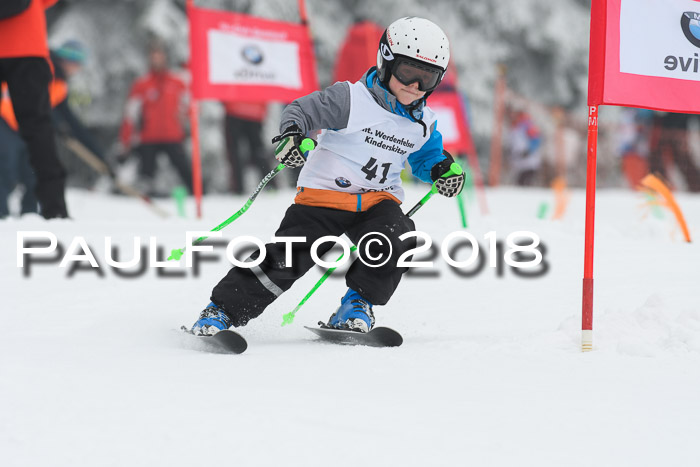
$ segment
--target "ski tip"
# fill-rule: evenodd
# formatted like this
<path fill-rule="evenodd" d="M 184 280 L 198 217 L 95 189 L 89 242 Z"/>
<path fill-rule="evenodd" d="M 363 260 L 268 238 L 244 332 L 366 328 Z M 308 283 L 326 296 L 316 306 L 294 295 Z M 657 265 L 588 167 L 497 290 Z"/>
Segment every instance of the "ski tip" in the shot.
<path fill-rule="evenodd" d="M 222 347 L 231 352 L 237 354 L 241 354 L 247 349 L 248 345 L 244 337 L 232 330 L 222 330 L 213 335 L 212 339 L 218 342 Z"/>
<path fill-rule="evenodd" d="M 240 354 L 246 351 L 248 346 L 247 342 L 243 336 L 232 330 L 222 330 L 211 336 L 196 335 L 190 329 L 183 325 L 180 330 L 187 334 L 195 337 L 199 342 L 204 343 L 205 347 L 198 350 L 207 350 L 216 349 L 214 353 L 227 353 Z"/>
<path fill-rule="evenodd" d="M 328 342 L 332 342 L 341 344 L 362 345 L 377 347 L 397 347 L 403 344 L 403 338 L 398 332 L 390 328 L 382 327 L 373 328 L 369 333 L 363 333 L 355 331 L 335 329 L 327 326 L 321 322 L 319 327 L 315 327 L 303 326 L 307 329 Z"/>
<path fill-rule="evenodd" d="M 401 346 L 403 342 L 403 338 L 400 333 L 390 328 L 386 327 L 378 327 L 371 330 L 370 332 L 378 335 L 378 337 L 384 341 L 387 347 L 396 347 Z"/>

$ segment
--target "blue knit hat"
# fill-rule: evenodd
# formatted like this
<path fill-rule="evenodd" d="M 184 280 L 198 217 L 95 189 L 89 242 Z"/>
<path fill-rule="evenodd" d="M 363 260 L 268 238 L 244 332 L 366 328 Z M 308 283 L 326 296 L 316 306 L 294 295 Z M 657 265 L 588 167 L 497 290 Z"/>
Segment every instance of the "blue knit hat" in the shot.
<path fill-rule="evenodd" d="M 87 55 L 87 51 L 84 45 L 80 42 L 76 40 L 68 40 L 59 47 L 55 52 L 57 56 L 64 60 L 80 64 L 85 62 Z"/>

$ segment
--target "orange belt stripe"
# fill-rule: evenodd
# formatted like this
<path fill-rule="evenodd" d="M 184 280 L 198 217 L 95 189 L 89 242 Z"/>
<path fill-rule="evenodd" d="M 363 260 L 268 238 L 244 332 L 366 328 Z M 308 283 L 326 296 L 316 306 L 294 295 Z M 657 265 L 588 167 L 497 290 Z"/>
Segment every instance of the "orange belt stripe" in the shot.
<path fill-rule="evenodd" d="M 298 204 L 317 207 L 322 207 L 355 212 L 365 211 L 382 201 L 389 199 L 401 204 L 398 198 L 387 192 L 370 192 L 359 194 L 340 192 L 332 190 L 315 189 L 298 186 L 294 204 Z"/>

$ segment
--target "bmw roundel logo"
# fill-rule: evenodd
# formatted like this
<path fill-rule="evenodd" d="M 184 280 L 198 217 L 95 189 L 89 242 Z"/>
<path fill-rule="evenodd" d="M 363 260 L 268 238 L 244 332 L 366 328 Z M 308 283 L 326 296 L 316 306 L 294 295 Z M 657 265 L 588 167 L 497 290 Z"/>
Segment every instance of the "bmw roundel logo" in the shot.
<path fill-rule="evenodd" d="M 342 188 L 347 188 L 351 186 L 351 182 L 347 179 L 343 177 L 339 177 L 335 179 L 335 181 L 336 185 Z"/>
<path fill-rule="evenodd" d="M 687 39 L 694 45 L 700 48 L 700 13 L 694 12 L 684 12 L 681 17 L 681 27 L 684 34 Z"/>
<path fill-rule="evenodd" d="M 258 65 L 263 62 L 263 56 L 262 52 L 258 46 L 252 45 L 248 45 L 243 48 L 241 53 L 243 58 L 251 64 Z"/>

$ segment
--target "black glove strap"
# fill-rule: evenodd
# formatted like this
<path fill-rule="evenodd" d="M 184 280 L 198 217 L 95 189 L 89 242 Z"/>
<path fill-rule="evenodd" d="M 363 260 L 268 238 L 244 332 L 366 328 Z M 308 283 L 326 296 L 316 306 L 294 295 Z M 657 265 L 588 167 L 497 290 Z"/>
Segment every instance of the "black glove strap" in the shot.
<path fill-rule="evenodd" d="M 296 139 L 298 137 L 303 137 L 303 133 L 300 128 L 296 125 L 292 125 L 284 130 L 280 135 L 276 136 L 272 139 L 272 143 L 276 143 L 288 137 L 292 137 Z"/>

